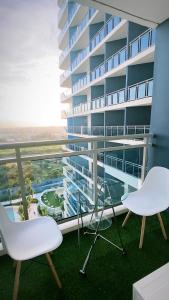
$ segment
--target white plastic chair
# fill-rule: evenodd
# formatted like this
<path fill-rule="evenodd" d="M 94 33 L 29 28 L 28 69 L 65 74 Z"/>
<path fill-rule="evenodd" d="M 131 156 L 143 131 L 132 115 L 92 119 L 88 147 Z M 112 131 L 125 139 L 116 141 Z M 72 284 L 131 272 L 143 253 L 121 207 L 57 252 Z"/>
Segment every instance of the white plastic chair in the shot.
<path fill-rule="evenodd" d="M 13 300 L 16 300 L 17 298 L 19 287 L 19 282 L 21 266 L 21 262 L 27 260 L 34 258 L 43 254 L 45 254 L 50 268 L 56 282 L 59 288 L 61 288 L 61 283 L 57 274 L 49 253 L 59 247 L 63 239 L 62 234 L 59 229 L 55 221 L 50 217 L 41 217 L 36 219 L 19 222 L 14 222 L 10 221 L 3 206 L 0 204 L 0 230 L 3 244 L 6 250 L 10 257 L 16 261 L 16 269 L 14 286 L 13 295 Z"/>
<path fill-rule="evenodd" d="M 153 167 L 148 173 L 142 186 L 140 190 L 127 194 L 123 195 L 122 199 L 121 199 L 124 206 L 129 209 L 129 211 L 122 225 L 123 228 L 126 224 L 130 215 L 132 212 L 138 215 L 142 216 L 142 221 L 140 239 L 139 248 L 142 248 L 143 244 L 145 227 L 146 217 L 151 216 L 157 214 L 160 224 L 164 239 L 167 239 L 167 237 L 163 222 L 160 213 L 165 210 L 169 207 L 169 170 L 163 167 Z"/>

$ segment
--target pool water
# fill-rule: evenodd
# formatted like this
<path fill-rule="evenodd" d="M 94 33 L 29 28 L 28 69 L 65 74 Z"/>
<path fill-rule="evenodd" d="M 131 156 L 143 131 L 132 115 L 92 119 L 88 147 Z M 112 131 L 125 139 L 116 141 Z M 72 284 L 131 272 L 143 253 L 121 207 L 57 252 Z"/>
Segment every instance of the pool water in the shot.
<path fill-rule="evenodd" d="M 19 214 L 17 212 L 16 208 L 14 209 L 13 207 L 9 206 L 10 207 L 5 207 L 6 211 L 8 216 L 11 221 L 19 221 L 20 219 Z"/>

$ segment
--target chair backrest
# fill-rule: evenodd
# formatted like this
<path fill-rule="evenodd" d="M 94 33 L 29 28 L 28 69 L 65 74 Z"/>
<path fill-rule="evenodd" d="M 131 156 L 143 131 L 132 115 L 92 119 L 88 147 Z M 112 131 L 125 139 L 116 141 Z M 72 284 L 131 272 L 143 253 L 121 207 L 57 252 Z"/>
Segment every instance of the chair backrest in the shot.
<path fill-rule="evenodd" d="M 10 223 L 12 223 L 9 219 L 6 212 L 4 207 L 0 204 L 0 233 L 1 231 L 2 235 L 6 235 L 8 232 L 12 224 Z"/>
<path fill-rule="evenodd" d="M 164 203 L 169 206 L 169 169 L 163 167 L 157 166 L 158 167 L 153 167 L 148 173 L 146 177 L 142 187 L 141 190 L 152 198 L 154 199 L 158 199 Z"/>

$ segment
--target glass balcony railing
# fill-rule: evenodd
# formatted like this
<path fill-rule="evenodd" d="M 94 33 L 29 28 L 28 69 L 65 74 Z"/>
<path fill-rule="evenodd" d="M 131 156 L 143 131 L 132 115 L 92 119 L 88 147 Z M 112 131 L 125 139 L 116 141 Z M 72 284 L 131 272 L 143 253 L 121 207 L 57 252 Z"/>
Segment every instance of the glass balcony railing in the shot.
<path fill-rule="evenodd" d="M 88 84 L 89 84 L 90 80 L 90 77 L 88 73 L 87 75 L 86 75 L 78 80 L 77 82 L 72 85 L 72 92 L 75 93 L 79 91 L 80 89 Z"/>
<path fill-rule="evenodd" d="M 83 62 L 83 60 L 89 53 L 89 47 L 87 47 L 85 48 L 78 53 L 76 57 L 71 64 L 71 70 L 73 70 L 79 65 L 82 60 Z"/>
<path fill-rule="evenodd" d="M 91 133 L 91 129 L 87 126 L 68 126 L 67 128 L 67 132 L 70 133 L 74 133 L 82 135 L 90 135 Z"/>
<path fill-rule="evenodd" d="M 147 97 L 152 97 L 153 87 L 153 79 L 148 79 L 148 80 L 140 82 L 134 85 L 128 87 L 127 96 L 128 101 L 133 100 L 141 99 Z"/>
<path fill-rule="evenodd" d="M 90 111 L 90 103 L 86 102 L 87 103 L 82 103 L 76 106 L 74 106 L 72 113 L 75 114 L 81 113 L 85 112 Z"/>
<path fill-rule="evenodd" d="M 68 126 L 67 131 L 69 133 L 71 133 L 83 135 L 108 136 L 114 136 L 123 135 L 126 131 L 128 135 L 129 134 L 140 134 L 149 133 L 149 125 L 137 125 L 125 126 L 121 125 L 123 126 L 94 126 L 90 127 L 86 126 Z"/>
<path fill-rule="evenodd" d="M 145 50 L 153 45 L 154 45 L 155 41 L 155 30 L 151 29 L 148 29 L 148 30 L 144 32 L 135 39 L 134 40 L 130 42 L 129 47 L 129 57 L 131 58 L 135 56 L 139 53 Z"/>
<path fill-rule="evenodd" d="M 68 77 L 69 75 L 70 77 L 71 71 L 70 66 L 68 69 L 63 72 L 60 76 L 60 84 L 62 84 Z"/>
<path fill-rule="evenodd" d="M 105 97 L 103 96 L 99 97 L 98 97 L 94 99 L 92 99 L 91 104 L 91 108 L 92 110 L 101 108 L 105 107 Z"/>
<path fill-rule="evenodd" d="M 70 12 L 69 11 L 69 16 L 63 27 L 63 28 L 60 33 L 59 36 L 59 41 L 61 41 L 63 39 L 64 35 L 73 19 L 76 13 L 80 7 L 80 4 L 75 3 L 72 8 Z"/>
<path fill-rule="evenodd" d="M 125 88 L 121 89 L 117 91 L 110 93 L 106 95 L 106 106 L 114 105 L 119 104 L 125 102 Z"/>
<path fill-rule="evenodd" d="M 114 136 L 123 135 L 125 130 L 125 126 L 106 126 L 105 130 L 105 134 L 108 136 L 112 136 L 112 135 Z"/>
<path fill-rule="evenodd" d="M 124 183 L 129 184 L 128 176 L 124 176 L 124 172 L 133 176 L 132 180 L 133 184 L 132 188 L 137 188 L 138 184 L 145 173 L 146 168 L 145 161 L 145 150 L 138 153 L 138 164 L 132 162 L 124 161 L 114 158 L 118 151 L 127 151 L 131 151 L 132 156 L 133 147 L 132 140 L 137 140 L 135 155 L 139 145 L 141 149 L 147 147 L 150 135 L 140 134 L 134 134 L 129 137 L 127 135 L 119 136 L 118 139 L 129 140 L 127 145 L 113 147 L 118 137 L 114 136 L 81 138 L 61 140 L 28 142 L 20 143 L 0 144 L 0 158 L 1 162 L 0 169 L 0 202 L 5 206 L 11 220 L 19 221 L 36 218 L 40 216 L 49 215 L 54 218 L 57 222 L 76 216 L 78 211 L 79 195 L 82 202 L 83 212 L 88 212 L 87 207 L 95 204 L 94 199 L 94 194 L 97 195 L 100 183 L 108 177 L 113 180 L 117 173 L 113 173 L 113 167 L 122 171 L 115 180 L 118 184 L 118 205 L 124 190 Z M 93 126 L 90 130 L 95 134 L 102 135 L 105 130 L 104 126 Z M 107 165 L 112 166 L 112 169 L 109 168 L 107 175 Z M 106 147 L 105 142 L 108 142 L 110 147 Z M 82 129 L 87 133 L 88 127 Z M 131 129 L 128 125 L 128 132 L 131 133 Z M 100 175 L 100 168 L 102 168 L 102 175 Z M 144 151 L 144 159 L 141 154 Z M 132 132 L 137 132 L 138 128 Z M 66 149 L 61 148 L 66 145 Z"/>
<path fill-rule="evenodd" d="M 106 36 L 121 22 L 121 18 L 119 17 L 111 17 L 106 23 L 92 38 L 90 42 L 90 50 L 92 51 Z"/>
<path fill-rule="evenodd" d="M 123 103 L 127 101 L 137 100 L 142 99 L 148 97 L 152 97 L 153 87 L 153 78 L 138 83 L 130 86 L 110 93 L 94 99 L 91 99 L 91 102 L 86 103 L 82 103 L 79 105 L 74 107 L 70 114 L 78 114 L 92 110 L 100 109 L 108 106 L 115 105 Z"/>
<path fill-rule="evenodd" d="M 67 0 L 65 1 L 63 1 L 61 8 L 60 6 L 59 15 L 59 21 L 61 18 L 63 13 L 67 6 L 68 2 Z"/>
<path fill-rule="evenodd" d="M 102 63 L 98 66 L 92 71 L 91 72 L 91 78 L 90 76 L 91 81 L 96 79 L 104 75 L 105 71 L 105 63 L 104 62 Z"/>
<path fill-rule="evenodd" d="M 70 48 L 73 47 L 73 46 L 77 40 L 84 29 L 84 28 L 88 26 L 88 23 L 96 11 L 97 10 L 93 8 L 89 8 L 88 12 L 86 14 L 80 23 L 78 24 L 75 32 L 72 36 L 70 40 L 69 45 Z"/>
<path fill-rule="evenodd" d="M 82 192 L 86 195 L 91 199 L 92 199 L 93 193 L 92 189 L 88 182 L 83 178 L 79 178 L 77 174 L 78 173 L 74 171 L 69 167 L 64 167 L 64 176 L 66 177 L 72 182 L 74 189 L 77 192 L 80 188 L 80 192 Z M 77 200 L 77 194 L 76 196 L 76 202 Z"/>
<path fill-rule="evenodd" d="M 86 176 L 90 178 L 92 178 L 92 172 L 88 171 L 90 170 L 88 169 L 82 165 L 81 165 L 73 160 L 74 159 L 68 158 L 67 157 L 64 161 L 65 163 L 73 167 L 81 173 Z"/>
<path fill-rule="evenodd" d="M 121 64 L 127 60 L 127 46 L 124 47 L 114 54 L 109 58 L 107 59 L 105 63 L 106 63 L 106 71 L 108 72 L 112 70 L 112 69 L 117 67 Z"/>
<path fill-rule="evenodd" d="M 133 162 L 130 162 L 123 159 L 121 159 L 115 156 L 105 154 L 100 153 L 98 156 L 98 160 L 102 162 L 106 165 L 110 166 L 119 170 L 123 172 L 131 175 L 136 177 L 140 177 L 141 173 L 141 170 L 142 166 Z"/>

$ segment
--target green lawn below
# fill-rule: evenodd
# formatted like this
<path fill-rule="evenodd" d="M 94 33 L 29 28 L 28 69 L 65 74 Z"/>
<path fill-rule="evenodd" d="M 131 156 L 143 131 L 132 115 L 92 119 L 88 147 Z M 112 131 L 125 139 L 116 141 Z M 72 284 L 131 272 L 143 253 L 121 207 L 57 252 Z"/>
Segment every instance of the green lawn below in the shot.
<path fill-rule="evenodd" d="M 49 191 L 45 193 L 44 193 L 42 197 L 42 200 L 47 206 L 56 208 L 61 206 L 63 202 L 63 198 L 59 197 L 55 192 L 56 191 Z"/>

